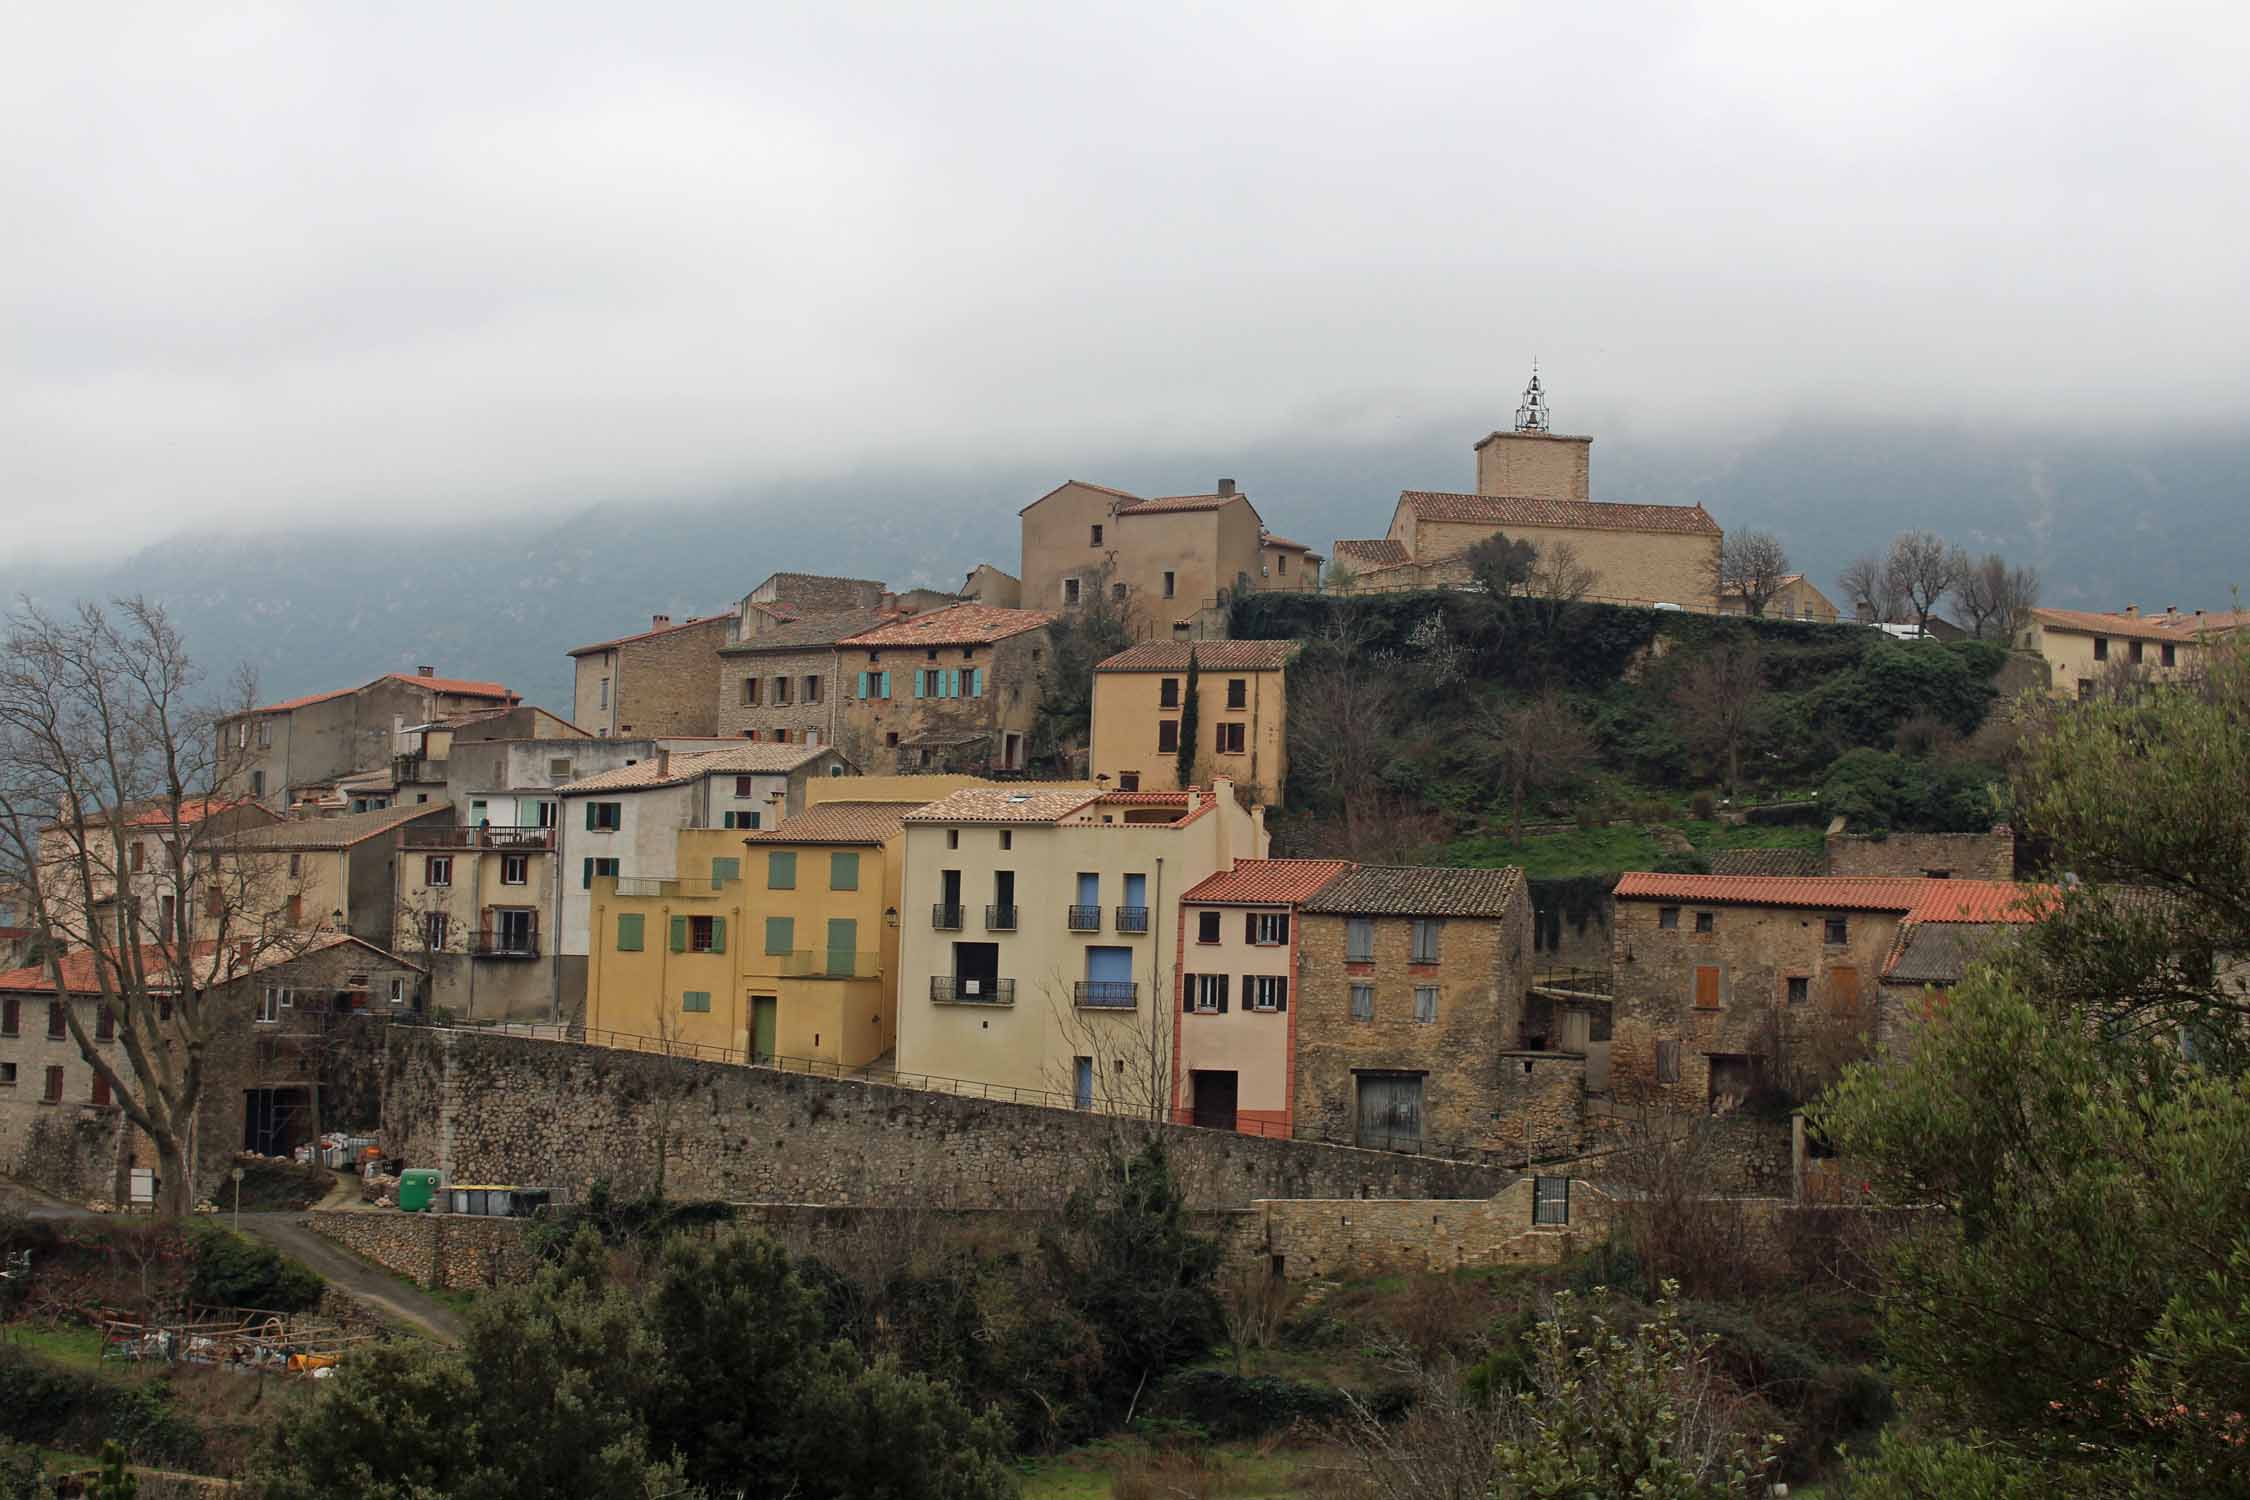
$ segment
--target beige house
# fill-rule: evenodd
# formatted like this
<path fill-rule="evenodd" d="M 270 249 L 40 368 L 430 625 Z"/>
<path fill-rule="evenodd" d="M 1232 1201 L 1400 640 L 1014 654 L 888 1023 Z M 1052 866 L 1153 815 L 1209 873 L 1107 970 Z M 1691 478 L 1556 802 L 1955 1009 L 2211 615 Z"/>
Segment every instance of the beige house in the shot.
<path fill-rule="evenodd" d="M 342 932 L 389 950 L 397 951 L 399 861 L 405 831 L 445 829 L 454 821 L 450 803 L 437 800 L 321 819 L 287 820 L 252 829 L 227 839 L 220 847 L 219 861 L 229 888 L 275 892 L 285 926 L 298 930 Z"/>
<path fill-rule="evenodd" d="M 776 624 L 721 649 L 716 693 L 720 734 L 753 740 L 812 745 L 835 744 L 840 740 L 847 696 L 840 674 L 838 642 L 886 623 L 895 617 L 879 609 L 858 609 Z"/>
<path fill-rule="evenodd" d="M 1241 858 L 1263 858 L 1267 845 L 1262 810 L 1244 810 L 1223 779 L 1211 791 L 1123 793 L 1045 786 L 962 790 L 908 814 L 902 901 L 897 1066 L 903 1079 L 965 1080 L 1046 1101 L 1119 1112 L 1162 1112 L 1171 1101 L 1175 1019 L 1179 1014 L 1177 927 L 1181 893 Z"/>
<path fill-rule="evenodd" d="M 392 672 L 361 686 L 284 700 L 228 716 L 218 721 L 219 784 L 225 791 L 258 799 L 277 809 L 291 805 L 297 786 L 331 788 L 337 780 L 383 765 L 407 748 L 403 739 L 411 728 L 447 718 L 517 705 L 521 698 L 501 684 L 439 677 L 426 665 L 412 674 Z"/>
<path fill-rule="evenodd" d="M 1181 894 L 1179 948 L 1183 972 L 1172 1078 L 1171 1113 L 1176 1122 L 1285 1137 L 1291 1134 L 1296 1014 L 1289 1001 L 1298 984 L 1299 909 L 1305 901 L 1354 867 L 1344 860 L 1241 859 Z"/>
<path fill-rule="evenodd" d="M 869 771 L 1017 771 L 1026 766 L 1054 615 L 978 604 L 960 604 L 916 616 L 892 619 L 836 642 L 837 702 L 836 744 L 854 765 Z"/>
<path fill-rule="evenodd" d="M 2066 698 L 2087 696 L 2106 674 L 2131 673 L 2156 681 L 2170 680 L 2200 669 L 2209 642 L 2231 638 L 2250 623 L 2250 611 L 2182 612 L 2169 607 L 2161 614 L 2144 614 L 2131 603 L 2123 611 L 2114 613 L 2032 608 L 2017 633 L 2016 647 L 2040 657 L 2048 664 L 2053 695 Z"/>
<path fill-rule="evenodd" d="M 1298 647 L 1289 641 L 1152 642 L 1133 647 L 1097 664 L 1093 681 L 1091 767 L 1121 791 L 1180 791 L 1178 756 L 1190 655 L 1197 666 L 1199 724 L 1191 780 L 1202 785 L 1224 776 L 1260 805 L 1280 805 L 1286 780 L 1286 667 Z"/>
<path fill-rule="evenodd" d="M 1777 589 L 1767 602 L 1763 612 L 1765 618 L 1836 624 L 1843 617 L 1835 605 L 1802 574 L 1790 574 L 1782 578 Z M 1747 601 L 1739 585 L 1731 585 L 1719 592 L 1718 607 L 1721 613 L 1742 615 L 1748 613 Z"/>
<path fill-rule="evenodd" d="M 1020 511 L 1022 535 L 1022 598 L 1031 608 L 1068 611 L 1104 592 L 1123 607 L 1141 638 L 1165 640 L 1224 635 L 1224 596 L 1280 584 L 1267 576 L 1267 536 L 1258 512 L 1230 479 L 1220 479 L 1214 493 L 1144 499 L 1119 490 L 1072 479 Z M 1305 576 L 1303 563 L 1292 563 L 1287 585 L 1293 587 Z M 1278 558 L 1296 545 L 1284 543 L 1273 550 Z"/>
<path fill-rule="evenodd" d="M 669 615 L 654 615 L 649 630 L 570 650 L 574 671 L 574 723 L 600 737 L 712 735 L 716 732 L 716 703 L 711 690 L 719 650 L 737 636 L 739 616 L 729 611 L 675 623 Z"/>

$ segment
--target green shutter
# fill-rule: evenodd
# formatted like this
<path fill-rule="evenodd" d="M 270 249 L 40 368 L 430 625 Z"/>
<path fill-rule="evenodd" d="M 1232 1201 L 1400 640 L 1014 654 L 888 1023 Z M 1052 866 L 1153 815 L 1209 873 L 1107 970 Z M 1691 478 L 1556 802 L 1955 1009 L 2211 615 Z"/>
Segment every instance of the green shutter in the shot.
<path fill-rule="evenodd" d="M 590 890 L 594 872 L 594 859 L 588 856 L 583 863 L 582 889 Z"/>
<path fill-rule="evenodd" d="M 918 699 L 925 697 L 925 684 L 928 676 L 925 669 L 917 669 L 914 674 L 913 681 L 914 696 Z"/>
<path fill-rule="evenodd" d="M 878 697 L 886 700 L 891 697 L 891 675 L 887 670 L 880 673 L 880 690 Z"/>
<path fill-rule="evenodd" d="M 683 1012 L 708 1013 L 711 1009 L 711 997 L 709 992 L 688 990 L 683 992 Z"/>
<path fill-rule="evenodd" d="M 670 919 L 669 930 L 669 947 L 671 952 L 685 952 L 687 947 L 688 922 L 686 916 L 675 916 Z"/>
<path fill-rule="evenodd" d="M 860 856 L 855 852 L 838 852 L 831 855 L 831 875 L 830 890 L 835 891 L 858 891 L 859 864 Z"/>
<path fill-rule="evenodd" d="M 765 954 L 770 955 L 788 955 L 793 949 L 793 917 L 768 917 L 765 922 Z"/>
<path fill-rule="evenodd" d="M 711 881 L 714 886 L 738 880 L 740 876 L 740 859 L 731 857 L 714 857 L 712 861 Z"/>
<path fill-rule="evenodd" d="M 862 700 L 870 698 L 869 683 L 870 673 L 861 670 L 857 675 L 857 697 Z"/>
<path fill-rule="evenodd" d="M 711 920 L 712 928 L 712 939 L 710 953 L 724 953 L 726 949 L 726 918 L 714 916 Z"/>
<path fill-rule="evenodd" d="M 621 913 L 618 917 L 616 948 L 620 951 L 643 951 L 645 917 L 639 913 Z"/>
<path fill-rule="evenodd" d="M 775 851 L 768 854 L 768 890 L 792 890 L 796 888 L 796 853 Z"/>
<path fill-rule="evenodd" d="M 849 976 L 853 973 L 856 955 L 857 919 L 830 919 L 827 924 L 828 970 L 833 975 Z"/>

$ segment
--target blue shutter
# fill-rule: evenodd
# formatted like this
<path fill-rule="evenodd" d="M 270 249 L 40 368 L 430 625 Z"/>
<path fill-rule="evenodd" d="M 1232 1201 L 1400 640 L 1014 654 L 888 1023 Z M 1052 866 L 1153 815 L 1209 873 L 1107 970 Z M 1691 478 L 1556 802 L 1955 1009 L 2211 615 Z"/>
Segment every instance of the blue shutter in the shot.
<path fill-rule="evenodd" d="M 914 697 L 919 699 L 925 696 L 925 690 L 926 672 L 918 668 L 913 675 L 913 687 Z"/>
<path fill-rule="evenodd" d="M 869 673 L 861 670 L 857 675 L 857 689 L 856 696 L 862 700 L 869 698 Z"/>
<path fill-rule="evenodd" d="M 891 675 L 887 670 L 880 673 L 880 690 L 877 696 L 882 699 L 888 700 L 891 696 Z"/>

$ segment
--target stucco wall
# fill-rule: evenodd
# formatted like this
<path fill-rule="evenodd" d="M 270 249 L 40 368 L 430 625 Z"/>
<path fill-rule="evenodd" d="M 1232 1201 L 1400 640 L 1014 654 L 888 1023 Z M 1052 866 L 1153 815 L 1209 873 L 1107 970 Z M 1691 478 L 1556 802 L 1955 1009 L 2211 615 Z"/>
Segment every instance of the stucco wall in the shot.
<path fill-rule="evenodd" d="M 1209 785 L 1214 776 L 1226 776 L 1264 805 L 1279 806 L 1287 775 L 1285 672 L 1199 672 L 1199 717 L 1197 754 L 1192 775 L 1198 785 Z M 1108 774 L 1114 787 L 1125 774 L 1137 774 L 1141 791 L 1180 790 L 1177 754 L 1159 750 L 1159 724 L 1171 722 L 1177 734 L 1182 708 L 1162 705 L 1164 683 L 1177 682 L 1176 696 L 1185 695 L 1186 673 L 1108 671 L 1094 673 L 1090 764 L 1095 775 Z M 1243 754 L 1220 754 L 1216 749 L 1220 724 L 1242 725 Z M 1229 683 L 1242 682 L 1246 708 L 1228 709 Z"/>
<path fill-rule="evenodd" d="M 1477 492 L 1484 495 L 1571 499 L 1589 499 L 1591 436 L 1535 433 L 1499 432 L 1476 446 Z"/>
<path fill-rule="evenodd" d="M 1712 568 L 1722 539 L 1716 535 L 1614 530 L 1417 521 L 1409 545 L 1418 562 L 1454 557 L 1497 532 L 1534 545 L 1544 554 L 1563 543 L 1575 549 L 1578 561 L 1595 573 L 1590 595 L 1604 600 L 1717 607 Z M 1430 583 L 1453 581 L 1450 577 L 1431 577 Z"/>
<path fill-rule="evenodd" d="M 1181 973 L 1227 975 L 1231 981 L 1227 1013 L 1189 1012 L 1187 992 L 1181 994 L 1172 1105 L 1177 1119 L 1191 1119 L 1195 1071 L 1210 1070 L 1235 1073 L 1239 1126 L 1288 1133 L 1291 1123 L 1290 1107 L 1292 1039 L 1295 1022 L 1298 916 L 1289 906 L 1241 907 L 1182 903 L 1179 915 L 1178 941 Z M 1269 1013 L 1250 1009 L 1250 977 L 1264 975 L 1288 980 L 1287 1008 Z M 1281 916 L 1289 922 L 1287 942 L 1263 945 L 1249 940 L 1250 923 L 1259 915 Z M 1199 939 L 1206 912 L 1217 918 L 1218 940 L 1207 944 Z"/>

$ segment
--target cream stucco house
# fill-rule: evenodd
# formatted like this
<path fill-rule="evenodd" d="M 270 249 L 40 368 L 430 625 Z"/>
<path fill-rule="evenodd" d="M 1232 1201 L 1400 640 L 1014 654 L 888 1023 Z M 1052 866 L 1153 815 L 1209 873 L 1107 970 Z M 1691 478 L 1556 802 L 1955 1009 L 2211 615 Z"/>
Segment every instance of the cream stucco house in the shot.
<path fill-rule="evenodd" d="M 1196 669 L 1198 711 L 1197 742 L 1189 779 L 1203 783 L 1224 776 L 1260 805 L 1280 805 L 1288 768 L 1286 749 L 1286 668 L 1298 646 L 1290 641 L 1229 640 L 1192 642 L 1152 642 L 1132 647 L 1097 664 L 1093 680 L 1091 763 L 1093 773 L 1121 791 L 1179 791 L 1179 755 L 1191 655 Z"/>
<path fill-rule="evenodd" d="M 2107 673 L 2131 672 L 2156 681 L 2171 680 L 2199 669 L 2209 642 L 2232 637 L 2250 623 L 2250 612 L 2195 610 L 2186 614 L 2169 607 L 2160 614 L 2144 614 L 2130 603 L 2120 613 L 2031 608 L 2016 635 L 2017 648 L 2040 656 L 2049 666 L 2052 693 L 2059 697 L 2086 696 Z"/>

